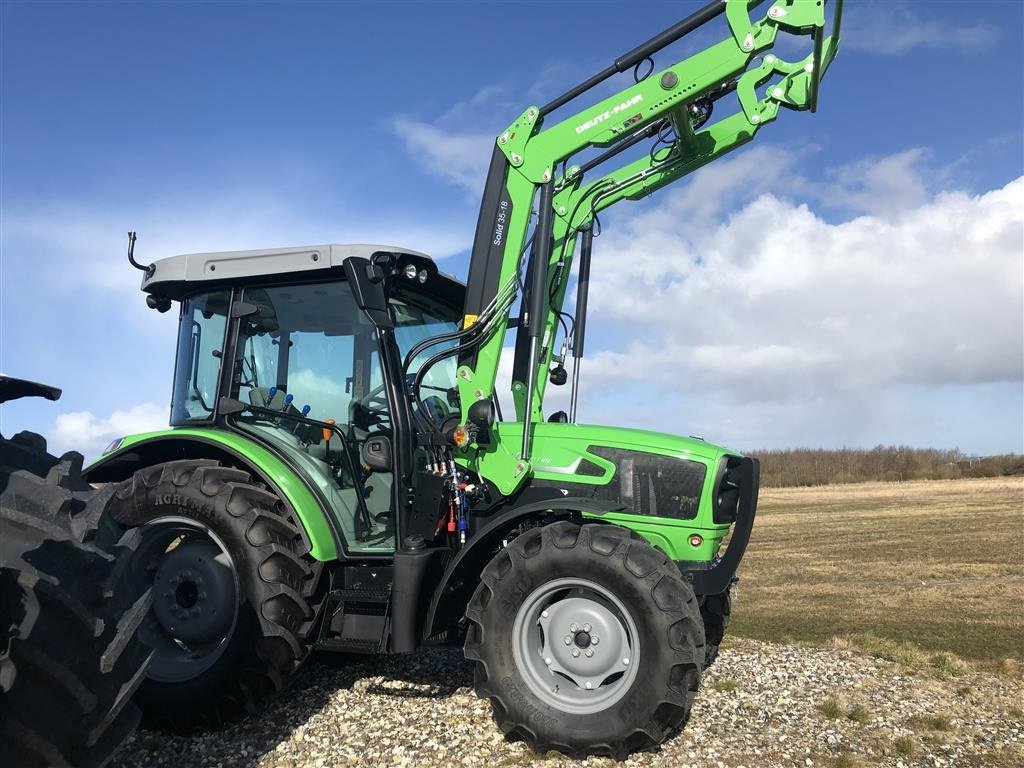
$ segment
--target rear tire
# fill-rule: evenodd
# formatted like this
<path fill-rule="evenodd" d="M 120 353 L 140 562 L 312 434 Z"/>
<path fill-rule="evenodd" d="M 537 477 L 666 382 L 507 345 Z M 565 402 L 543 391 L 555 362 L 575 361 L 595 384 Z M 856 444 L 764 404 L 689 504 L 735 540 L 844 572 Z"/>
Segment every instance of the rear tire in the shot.
<path fill-rule="evenodd" d="M 704 638 L 697 600 L 672 561 L 624 528 L 607 525 L 558 522 L 528 531 L 510 542 L 483 570 L 480 583 L 466 610 L 469 626 L 465 647 L 466 657 L 476 662 L 475 683 L 478 696 L 490 699 L 495 722 L 507 736 L 523 739 L 539 754 L 553 748 L 578 758 L 594 754 L 624 759 L 629 753 L 657 746 L 688 720 L 704 661 Z M 579 663 L 596 663 L 598 683 L 584 690 Z M 627 665 L 601 660 L 601 651 L 616 648 L 629 653 Z M 589 634 L 601 625 L 609 640 L 598 646 Z M 566 651 L 595 651 L 590 660 L 565 656 Z M 573 616 L 595 625 L 585 632 Z"/>
<path fill-rule="evenodd" d="M 282 688 L 307 657 L 314 616 L 309 602 L 317 587 L 319 569 L 308 555 L 310 546 L 278 497 L 254 485 L 249 473 L 210 461 L 172 461 L 137 471 L 133 477 L 117 486 L 111 508 L 116 522 L 141 531 L 142 543 L 135 568 L 137 578 L 154 586 L 154 607 L 143 626 L 142 638 L 156 649 L 153 667 L 135 698 L 144 712 L 144 725 L 184 732 L 217 726 L 243 713 L 255 713 L 266 699 Z"/>
<path fill-rule="evenodd" d="M 150 607 L 150 591 L 130 578 L 127 566 L 139 540 L 136 532 L 121 533 L 106 512 L 112 489 L 94 491 L 81 477 L 82 455 L 72 452 L 58 459 L 45 453 L 45 440 L 37 436 L 35 443 L 1 441 L 3 460 L 18 463 L 0 467 L 0 754 L 0 765 L 22 768 L 71 765 L 81 768 L 101 767 L 136 726 L 141 712 L 129 701 L 145 675 L 150 653 L 137 639 L 136 629 Z M 21 461 L 29 448 L 38 454 Z"/>

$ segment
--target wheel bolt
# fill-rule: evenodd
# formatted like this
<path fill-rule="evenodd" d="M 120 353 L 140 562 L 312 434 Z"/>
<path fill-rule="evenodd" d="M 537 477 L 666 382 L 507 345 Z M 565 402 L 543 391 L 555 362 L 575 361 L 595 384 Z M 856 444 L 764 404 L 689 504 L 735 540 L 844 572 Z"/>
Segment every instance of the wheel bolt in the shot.
<path fill-rule="evenodd" d="M 575 658 L 579 658 L 580 654 L 579 650 L 574 648 L 573 650 L 572 648 L 571 655 Z"/>
<path fill-rule="evenodd" d="M 570 632 L 574 633 L 578 631 L 578 625 L 574 623 L 573 622 L 570 626 Z"/>
<path fill-rule="evenodd" d="M 599 637 L 592 635 L 591 638 L 591 644 L 596 646 L 599 642 Z"/>
<path fill-rule="evenodd" d="M 566 635 L 564 639 L 564 643 L 567 647 L 568 646 L 572 644 L 572 638 L 570 635 Z"/>
<path fill-rule="evenodd" d="M 585 653 L 585 655 L 589 658 L 593 657 L 594 653 L 592 649 L 587 649 Z"/>
<path fill-rule="evenodd" d="M 590 633 L 588 632 L 590 632 L 592 628 L 591 624 L 587 623 L 585 623 L 582 628 L 584 632 Z"/>

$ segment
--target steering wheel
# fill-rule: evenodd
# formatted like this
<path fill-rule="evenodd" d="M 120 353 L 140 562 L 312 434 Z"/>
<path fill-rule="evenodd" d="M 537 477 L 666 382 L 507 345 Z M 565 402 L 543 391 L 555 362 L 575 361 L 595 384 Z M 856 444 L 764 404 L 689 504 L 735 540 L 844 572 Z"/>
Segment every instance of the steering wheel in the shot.
<path fill-rule="evenodd" d="M 385 391 L 385 385 L 381 384 L 373 388 L 362 397 L 352 401 L 351 412 L 352 424 L 367 432 L 374 426 L 384 429 L 390 429 L 390 422 L 389 405 Z"/>
<path fill-rule="evenodd" d="M 421 409 L 430 419 L 434 424 L 439 426 L 444 423 L 451 413 L 451 409 L 446 402 L 436 395 L 430 395 L 422 399 Z"/>

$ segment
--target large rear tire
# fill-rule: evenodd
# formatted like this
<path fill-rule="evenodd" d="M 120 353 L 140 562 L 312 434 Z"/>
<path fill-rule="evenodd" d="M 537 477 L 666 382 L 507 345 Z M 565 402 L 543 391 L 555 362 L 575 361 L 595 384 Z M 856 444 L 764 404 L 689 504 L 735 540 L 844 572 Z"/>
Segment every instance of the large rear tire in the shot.
<path fill-rule="evenodd" d="M 134 569 L 138 579 L 154 588 L 154 604 L 139 634 L 154 650 L 154 663 L 136 698 L 144 713 L 144 725 L 183 732 L 216 726 L 243 713 L 255 713 L 264 701 L 284 686 L 306 658 L 315 614 L 309 602 L 316 589 L 319 570 L 309 556 L 310 545 L 277 496 L 255 485 L 249 473 L 210 461 L 185 460 L 147 467 L 117 486 L 111 506 L 112 517 L 123 526 L 140 530 L 141 541 Z"/>
<path fill-rule="evenodd" d="M 524 739 L 537 753 L 555 749 L 578 758 L 593 754 L 623 759 L 631 752 L 657 746 L 688 720 L 704 661 L 704 637 L 698 604 L 691 588 L 668 558 L 626 529 L 607 525 L 558 522 L 528 531 L 510 542 L 487 566 L 465 613 L 470 623 L 465 645 L 466 657 L 476 662 L 475 684 L 478 695 L 490 699 L 496 724 L 510 737 Z"/>
<path fill-rule="evenodd" d="M 58 459 L 45 452 L 45 440 L 34 434 L 35 441 L 2 441 L 4 466 L 0 466 L 0 757 L 0 765 L 27 768 L 68 765 L 83 768 L 102 766 L 138 723 L 140 712 L 129 700 L 145 675 L 150 653 L 137 639 L 136 629 L 150 607 L 150 590 L 132 579 L 126 567 L 138 543 L 138 533 L 123 533 L 110 522 L 107 510 L 111 489 L 95 492 L 81 477 L 82 455 L 72 452 Z"/>

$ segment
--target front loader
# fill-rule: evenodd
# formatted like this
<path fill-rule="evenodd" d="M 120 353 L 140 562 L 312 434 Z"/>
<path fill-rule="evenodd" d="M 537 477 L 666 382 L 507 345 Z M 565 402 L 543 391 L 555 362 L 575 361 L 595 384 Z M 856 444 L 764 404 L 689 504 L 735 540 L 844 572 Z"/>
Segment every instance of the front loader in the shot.
<path fill-rule="evenodd" d="M 148 265 L 135 260 L 132 234 L 128 259 L 141 270 L 148 306 L 161 311 L 180 305 L 170 429 L 117 439 L 87 472 L 91 482 L 116 483 L 110 515 L 124 528 L 139 528 L 138 569 L 153 589 L 154 605 L 139 635 L 155 651 L 147 679 L 136 697 L 150 723 L 188 730 L 254 710 L 285 683 L 311 650 L 401 654 L 432 643 L 462 643 L 500 728 L 541 750 L 622 756 L 660 743 L 687 720 L 703 669 L 714 659 L 730 614 L 730 590 L 753 527 L 758 489 L 758 462 L 700 439 L 576 423 L 594 236 L 601 212 L 617 202 L 642 198 L 750 141 L 784 109 L 815 111 L 822 77 L 838 51 L 841 2 L 786 0 L 769 3 L 732 0 L 703 7 L 547 105 L 528 107 L 495 141 L 465 284 L 442 273 L 425 254 L 393 246 L 331 245 L 175 256 Z M 722 41 L 658 71 L 653 58 L 668 45 L 724 16 Z M 502 415 L 494 388 L 508 331 L 515 330 L 511 413 Z M 571 115 L 566 109 L 617 74 L 632 72 L 634 84 Z M 566 384 L 572 351 L 570 412 L 544 412 L 547 385 Z M 807 49 L 797 61 L 784 61 L 771 51 L 782 35 Z M 578 257 L 575 310 L 564 308 Z"/>

